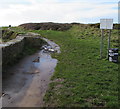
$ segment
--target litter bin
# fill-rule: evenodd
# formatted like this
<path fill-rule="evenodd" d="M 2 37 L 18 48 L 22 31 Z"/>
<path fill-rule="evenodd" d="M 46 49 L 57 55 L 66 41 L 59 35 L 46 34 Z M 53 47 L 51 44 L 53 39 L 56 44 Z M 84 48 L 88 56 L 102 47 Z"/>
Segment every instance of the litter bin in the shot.
<path fill-rule="evenodd" d="M 118 48 L 110 48 L 109 51 L 109 61 L 117 63 L 118 61 Z"/>

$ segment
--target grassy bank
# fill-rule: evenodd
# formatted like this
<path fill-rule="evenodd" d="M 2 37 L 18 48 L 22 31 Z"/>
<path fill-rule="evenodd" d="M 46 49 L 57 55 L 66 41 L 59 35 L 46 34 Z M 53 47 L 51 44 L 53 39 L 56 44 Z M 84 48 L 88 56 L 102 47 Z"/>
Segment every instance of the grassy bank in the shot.
<path fill-rule="evenodd" d="M 41 30 L 33 31 L 39 33 L 43 36 L 56 42 L 61 48 L 61 54 L 56 54 L 53 56 L 59 60 L 53 76 L 52 78 L 53 82 L 50 85 L 49 89 L 46 94 L 44 98 L 45 102 L 46 102 L 45 106 L 49 106 L 52 107 L 54 106 L 67 107 L 65 106 L 72 107 L 118 107 L 118 64 L 117 64 L 110 62 L 105 58 L 101 60 L 99 57 L 100 37 L 100 30 L 96 28 L 85 26 L 84 27 L 78 26 L 73 26 L 70 30 L 62 32 L 60 31 L 55 31 L 47 30 L 45 31 Z M 117 30 L 112 31 L 112 43 L 111 47 L 116 47 L 118 46 L 117 41 L 118 41 L 117 36 Z M 106 48 L 107 50 L 107 36 L 105 36 L 104 41 L 104 57 L 106 57 L 107 53 Z"/>
<path fill-rule="evenodd" d="M 7 42 L 11 40 L 16 38 L 19 34 L 24 34 L 28 32 L 28 31 L 20 27 L 2 27 L 1 29 L 2 33 L 2 37 L 0 38 L 0 42 L 2 39 L 2 42 Z"/>
<path fill-rule="evenodd" d="M 70 30 L 66 31 L 62 31 L 42 30 L 30 30 L 33 32 L 40 33 L 42 36 L 54 41 L 55 42 L 61 47 L 61 54 L 55 54 L 52 56 L 58 59 L 58 63 L 53 76 L 50 85 L 49 89 L 46 94 L 44 98 L 45 104 L 45 106 L 54 107 L 59 107 L 57 106 L 64 107 L 110 107 L 117 108 L 118 106 L 118 64 L 113 63 L 108 61 L 106 57 L 107 55 L 107 31 L 105 31 L 103 56 L 105 57 L 101 60 L 99 56 L 100 55 L 99 51 L 100 47 L 100 29 L 96 28 L 86 25 L 74 25 Z M 112 32 L 111 43 L 111 47 L 114 48 L 118 47 L 118 39 L 117 30 L 113 30 Z M 18 28 L 13 28 L 15 32 L 16 31 L 20 31 L 24 33 L 25 31 Z"/>

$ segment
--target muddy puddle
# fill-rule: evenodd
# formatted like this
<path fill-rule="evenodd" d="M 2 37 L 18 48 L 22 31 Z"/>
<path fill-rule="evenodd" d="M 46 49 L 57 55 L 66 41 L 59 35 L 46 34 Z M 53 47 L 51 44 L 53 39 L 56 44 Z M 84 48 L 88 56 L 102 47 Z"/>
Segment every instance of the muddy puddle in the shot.
<path fill-rule="evenodd" d="M 53 59 L 51 56 L 51 52 L 55 52 L 53 51 L 60 53 L 60 49 L 58 45 L 53 42 L 46 39 L 43 40 L 46 40 L 48 43 L 51 51 L 50 51 L 47 49 L 46 51 L 44 47 L 44 49 L 38 52 L 33 55 L 26 57 L 23 59 L 17 64 L 8 70 L 6 75 L 3 76 L 3 87 L 2 106 L 5 107 L 42 107 L 44 103 L 43 100 L 43 98 L 47 89 L 48 89 L 48 84 L 50 83 L 50 79 L 53 74 L 55 68 L 57 63 L 57 59 Z"/>

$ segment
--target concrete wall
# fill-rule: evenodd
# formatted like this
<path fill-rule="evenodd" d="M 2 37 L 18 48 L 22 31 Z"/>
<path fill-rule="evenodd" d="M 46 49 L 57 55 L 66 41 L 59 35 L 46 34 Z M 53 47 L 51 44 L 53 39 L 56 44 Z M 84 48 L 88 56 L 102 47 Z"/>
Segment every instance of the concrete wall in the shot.
<path fill-rule="evenodd" d="M 9 64 L 13 63 L 13 62 L 17 57 L 18 59 L 18 56 L 22 53 L 25 46 L 32 47 L 39 47 L 39 50 L 41 46 L 45 43 L 47 43 L 41 38 L 39 37 L 41 36 L 36 35 L 38 36 L 33 35 L 31 36 L 28 35 L 24 36 L 17 36 L 17 38 L 10 41 L 6 43 L 2 44 L 0 44 L 0 47 L 2 47 L 2 65 L 4 70 L 8 65 L 9 67 Z"/>

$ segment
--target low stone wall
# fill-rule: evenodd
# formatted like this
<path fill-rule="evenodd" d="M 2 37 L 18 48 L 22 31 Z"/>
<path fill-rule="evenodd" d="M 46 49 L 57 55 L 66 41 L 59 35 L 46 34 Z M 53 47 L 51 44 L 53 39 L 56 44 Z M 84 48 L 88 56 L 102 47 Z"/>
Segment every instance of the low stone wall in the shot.
<path fill-rule="evenodd" d="M 25 46 L 32 47 L 39 47 L 39 48 L 45 43 L 47 43 L 41 38 L 39 37 L 41 36 L 35 35 L 30 35 L 32 36 L 27 35 L 25 36 L 17 36 L 17 38 L 10 41 L 6 43 L 2 44 L 0 44 L 0 47 L 2 47 L 2 65 L 4 70 L 8 65 L 9 67 L 9 64 L 13 63 L 13 62 L 17 57 L 18 59 L 18 57 L 23 51 Z"/>
<path fill-rule="evenodd" d="M 25 46 L 31 47 L 35 47 L 40 48 L 43 44 L 44 42 L 45 44 L 45 41 L 39 37 L 28 37 L 30 38 L 26 37 L 25 36 L 24 41 Z"/>
<path fill-rule="evenodd" d="M 16 57 L 17 59 L 17 57 L 22 51 L 24 47 L 24 37 L 23 39 L 18 41 L 14 43 L 13 41 L 13 43 L 11 42 L 12 43 L 7 45 L 6 43 L 6 45 L 2 47 L 2 64 L 3 68 L 11 63 L 12 63 L 12 60 L 13 62 Z"/>

